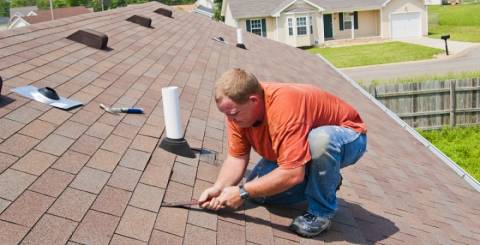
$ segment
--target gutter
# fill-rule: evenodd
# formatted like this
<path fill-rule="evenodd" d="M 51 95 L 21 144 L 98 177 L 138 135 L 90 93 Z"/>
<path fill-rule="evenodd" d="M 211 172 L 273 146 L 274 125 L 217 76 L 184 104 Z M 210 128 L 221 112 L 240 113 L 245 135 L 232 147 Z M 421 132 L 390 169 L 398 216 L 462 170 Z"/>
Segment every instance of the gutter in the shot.
<path fill-rule="evenodd" d="M 393 112 L 380 102 L 371 95 L 362 87 L 352 79 L 345 74 L 334 66 L 330 62 L 320 55 L 316 55 L 321 59 L 340 74 L 343 78 L 350 82 L 352 86 L 358 90 L 371 101 L 379 107 L 383 111 L 388 115 L 396 122 L 407 131 L 420 142 L 430 151 L 447 165 L 458 175 L 478 192 L 480 192 L 480 183 L 457 164 L 422 136 L 413 128 L 401 119 Z"/>

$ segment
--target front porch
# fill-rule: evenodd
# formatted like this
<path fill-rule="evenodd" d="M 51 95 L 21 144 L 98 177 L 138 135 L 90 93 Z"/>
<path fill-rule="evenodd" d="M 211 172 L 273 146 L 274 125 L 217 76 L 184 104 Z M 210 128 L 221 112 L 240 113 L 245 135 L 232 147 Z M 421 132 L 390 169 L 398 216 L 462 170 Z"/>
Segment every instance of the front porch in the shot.
<path fill-rule="evenodd" d="M 323 13 L 323 30 L 325 43 L 338 40 L 341 43 L 349 43 L 353 40 L 361 39 L 361 42 L 369 41 L 370 39 L 374 40 L 381 37 L 381 23 L 380 10 L 375 10 L 360 11 L 348 12 L 343 12 Z"/>

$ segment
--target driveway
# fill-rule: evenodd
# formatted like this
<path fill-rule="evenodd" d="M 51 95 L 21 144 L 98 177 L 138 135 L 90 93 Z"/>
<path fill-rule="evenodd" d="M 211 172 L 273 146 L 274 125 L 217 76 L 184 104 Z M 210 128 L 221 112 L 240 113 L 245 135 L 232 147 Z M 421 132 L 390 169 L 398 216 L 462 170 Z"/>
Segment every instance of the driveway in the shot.
<path fill-rule="evenodd" d="M 399 78 L 404 78 L 416 76 L 431 75 L 438 75 L 447 74 L 453 72 L 480 71 L 480 45 L 476 44 L 462 50 L 459 54 L 456 55 L 434 60 L 420 61 L 401 63 L 377 65 L 365 67 L 353 68 L 347 68 L 341 69 L 342 71 L 354 80 L 367 82 L 373 80 L 387 80 Z M 454 45 L 457 51 L 461 49 L 460 45 Z"/>
<path fill-rule="evenodd" d="M 415 37 L 413 38 L 408 38 L 398 39 L 398 41 L 421 45 L 440 49 L 445 50 L 445 44 L 444 40 L 438 38 L 420 37 Z M 480 43 L 465 42 L 448 40 L 448 44 L 449 54 L 452 55 L 459 54 L 469 48 L 480 45 Z"/>

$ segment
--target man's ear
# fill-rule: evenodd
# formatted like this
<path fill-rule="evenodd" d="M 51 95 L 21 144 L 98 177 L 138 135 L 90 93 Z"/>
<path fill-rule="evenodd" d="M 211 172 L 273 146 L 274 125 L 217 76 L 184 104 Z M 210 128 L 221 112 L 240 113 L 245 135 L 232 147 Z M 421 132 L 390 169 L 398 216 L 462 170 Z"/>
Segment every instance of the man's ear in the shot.
<path fill-rule="evenodd" d="M 259 96 L 257 94 L 253 94 L 249 96 L 249 99 L 251 102 L 258 103 L 260 100 Z"/>

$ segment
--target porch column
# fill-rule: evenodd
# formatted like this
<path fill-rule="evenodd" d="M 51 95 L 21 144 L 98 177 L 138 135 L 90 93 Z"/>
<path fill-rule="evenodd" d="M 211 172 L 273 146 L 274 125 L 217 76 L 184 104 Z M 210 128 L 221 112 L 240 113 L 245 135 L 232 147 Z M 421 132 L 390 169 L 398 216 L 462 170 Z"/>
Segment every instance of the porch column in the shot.
<path fill-rule="evenodd" d="M 276 27 L 276 32 L 275 30 L 276 37 L 276 41 L 279 41 L 279 31 L 278 20 L 278 16 L 275 17 Z"/>
<path fill-rule="evenodd" d="M 352 22 L 351 31 L 351 38 L 353 39 L 355 38 L 355 34 L 354 32 L 355 28 L 354 17 L 354 13 L 351 13 L 351 24 Z"/>

